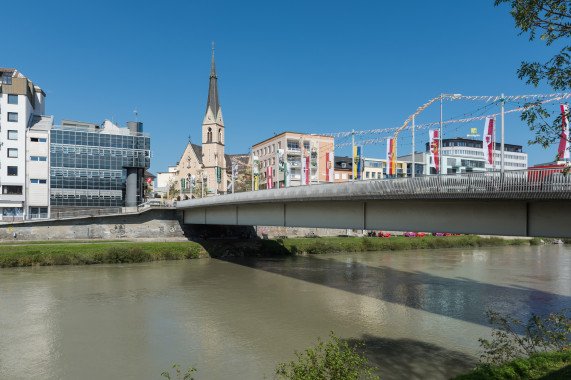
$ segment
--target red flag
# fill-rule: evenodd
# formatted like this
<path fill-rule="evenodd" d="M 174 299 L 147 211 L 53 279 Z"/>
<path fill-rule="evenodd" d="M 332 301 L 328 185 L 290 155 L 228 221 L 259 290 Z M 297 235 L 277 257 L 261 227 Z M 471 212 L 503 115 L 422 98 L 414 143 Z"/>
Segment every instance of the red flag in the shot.
<path fill-rule="evenodd" d="M 569 121 L 567 116 L 569 112 L 568 105 L 561 104 L 560 106 L 562 114 L 562 130 L 560 142 L 558 150 L 558 156 L 557 154 L 558 159 L 569 159 Z"/>
<path fill-rule="evenodd" d="M 435 168 L 435 169 L 438 173 L 439 169 L 439 158 L 440 154 L 439 143 L 439 130 L 431 130 L 429 131 L 430 141 L 429 143 L 430 147 L 430 153 L 432 160 L 430 166 Z"/>
<path fill-rule="evenodd" d="M 485 121 L 485 124 L 483 138 L 483 145 L 484 155 L 487 161 L 490 165 L 493 164 L 493 149 L 494 141 L 493 143 L 494 127 L 494 119 L 487 117 Z"/>

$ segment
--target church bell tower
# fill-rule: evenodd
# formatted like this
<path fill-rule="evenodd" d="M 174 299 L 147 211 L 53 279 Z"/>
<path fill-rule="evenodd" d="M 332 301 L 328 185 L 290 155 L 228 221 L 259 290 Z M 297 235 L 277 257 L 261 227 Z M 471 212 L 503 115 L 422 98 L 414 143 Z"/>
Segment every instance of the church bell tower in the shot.
<path fill-rule="evenodd" d="M 206 112 L 202 126 L 202 160 L 205 172 L 207 176 L 207 187 L 208 195 L 221 194 L 226 193 L 227 189 L 226 162 L 224 153 L 225 135 L 225 129 L 218 96 L 217 77 L 215 65 L 214 50 L 214 43 L 212 43 L 212 54 L 211 71 L 209 77 L 209 87 Z M 218 172 L 220 176 L 220 183 L 218 183 Z"/>

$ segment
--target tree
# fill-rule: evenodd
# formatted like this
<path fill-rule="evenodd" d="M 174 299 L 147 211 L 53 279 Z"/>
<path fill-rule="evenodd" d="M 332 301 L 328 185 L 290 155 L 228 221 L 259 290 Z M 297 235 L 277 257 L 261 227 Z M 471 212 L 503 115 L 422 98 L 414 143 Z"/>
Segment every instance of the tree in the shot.
<path fill-rule="evenodd" d="M 558 41 L 564 41 L 571 35 L 571 1 L 567 0 L 495 0 L 495 7 L 508 2 L 512 9 L 510 13 L 513 17 L 517 28 L 521 30 L 520 34 L 529 33 L 529 41 L 534 40 L 537 36 L 549 46 Z M 521 65 L 517 72 L 519 78 L 536 87 L 544 81 L 556 91 L 565 91 L 571 89 L 571 46 L 565 45 L 551 59 L 543 63 L 522 61 Z M 537 102 L 525 103 L 529 108 L 523 112 L 521 117 L 536 134 L 534 139 L 529 141 L 530 144 L 539 144 L 545 148 L 559 140 L 562 135 L 562 118 L 560 114 L 552 121 L 552 115 Z"/>
<path fill-rule="evenodd" d="M 332 330 L 330 333 L 330 341 L 324 342 L 318 339 L 318 343 L 315 347 L 311 347 L 302 352 L 295 352 L 297 360 L 286 363 L 280 363 L 276 369 L 276 376 L 280 379 L 303 380 L 326 380 L 324 379 L 336 380 L 378 379 L 372 372 L 377 369 L 368 365 L 367 358 L 357 350 L 365 345 L 360 342 L 351 347 L 346 341 L 342 343 Z"/>

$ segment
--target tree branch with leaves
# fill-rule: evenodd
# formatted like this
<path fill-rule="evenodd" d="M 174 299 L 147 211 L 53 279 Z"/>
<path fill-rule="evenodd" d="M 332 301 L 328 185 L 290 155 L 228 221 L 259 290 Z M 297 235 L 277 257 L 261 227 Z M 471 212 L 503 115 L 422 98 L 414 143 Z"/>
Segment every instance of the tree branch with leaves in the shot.
<path fill-rule="evenodd" d="M 567 0 L 495 0 L 495 7 L 507 2 L 512 8 L 510 13 L 514 19 L 516 28 L 520 30 L 520 34 L 529 34 L 529 41 L 533 40 L 538 36 L 548 47 L 557 41 L 564 41 L 571 35 L 571 1 Z M 571 89 L 571 46 L 567 45 L 562 47 L 553 57 L 546 62 L 522 62 L 517 72 L 518 77 L 530 85 L 536 87 L 544 81 L 556 91 L 566 91 Z M 532 144 L 538 144 L 546 148 L 560 139 L 562 135 L 562 114 L 555 117 L 537 101 L 524 104 L 529 108 L 522 113 L 521 119 L 527 123 L 531 130 L 535 132 L 535 137 L 528 142 Z"/>

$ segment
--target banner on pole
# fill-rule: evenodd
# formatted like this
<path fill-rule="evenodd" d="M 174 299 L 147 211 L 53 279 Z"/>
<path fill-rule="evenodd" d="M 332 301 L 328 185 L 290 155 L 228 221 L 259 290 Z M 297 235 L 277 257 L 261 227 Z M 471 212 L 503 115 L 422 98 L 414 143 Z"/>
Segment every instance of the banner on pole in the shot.
<path fill-rule="evenodd" d="M 439 145 L 439 130 L 429 130 L 430 142 L 429 141 L 430 148 L 430 156 L 431 158 L 430 167 L 433 167 L 438 173 L 439 169 L 440 148 Z"/>
<path fill-rule="evenodd" d="M 567 160 L 570 158 L 569 147 L 569 106 L 565 104 L 560 105 L 562 116 L 562 129 L 560 142 L 558 150 L 557 158 Z"/>
<path fill-rule="evenodd" d="M 334 153 L 332 152 L 327 152 L 326 155 L 326 182 L 334 182 Z"/>
<path fill-rule="evenodd" d="M 494 127 L 494 119 L 489 117 L 485 118 L 485 124 L 483 136 L 483 151 L 485 159 L 488 164 L 493 164 L 493 147 L 494 141 L 493 143 Z"/>
<path fill-rule="evenodd" d="M 252 166 L 253 186 L 253 191 L 255 191 L 259 190 L 259 157 L 257 156 L 253 156 L 252 162 Z"/>
<path fill-rule="evenodd" d="M 310 158 L 308 157 L 306 157 L 302 159 L 304 164 L 304 171 L 303 175 L 304 179 L 304 185 L 308 185 L 310 182 Z"/>
<path fill-rule="evenodd" d="M 356 146 L 355 145 L 353 154 L 354 156 L 353 179 L 360 179 L 361 177 L 361 148 L 360 146 Z"/>
<path fill-rule="evenodd" d="M 232 178 L 235 180 L 239 179 L 238 178 L 238 163 L 234 162 L 232 162 Z"/>
<path fill-rule="evenodd" d="M 272 166 L 268 166 L 266 169 L 267 188 L 268 189 L 272 189 L 273 187 L 273 168 Z"/>
<path fill-rule="evenodd" d="M 290 167 L 286 161 L 285 166 L 285 176 L 284 180 L 286 188 L 291 186 L 291 172 Z"/>
<path fill-rule="evenodd" d="M 217 183 L 220 184 L 221 182 L 222 174 L 221 167 L 216 167 L 216 173 Z"/>
<path fill-rule="evenodd" d="M 386 160 L 387 164 L 386 171 L 386 175 L 395 175 L 396 173 L 396 163 L 394 157 L 394 138 L 388 138 L 387 141 L 387 156 Z"/>

